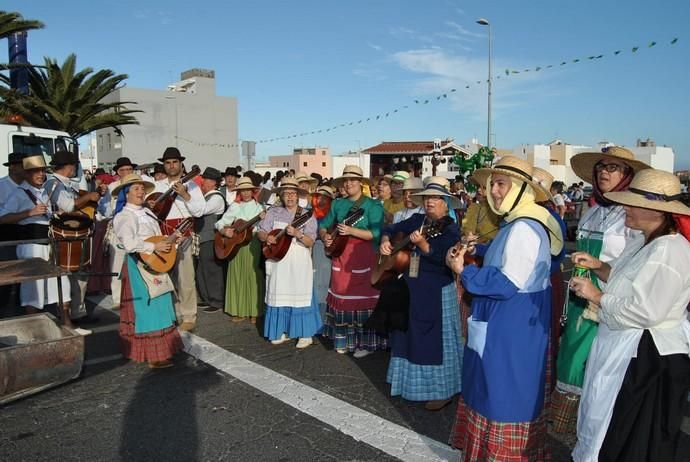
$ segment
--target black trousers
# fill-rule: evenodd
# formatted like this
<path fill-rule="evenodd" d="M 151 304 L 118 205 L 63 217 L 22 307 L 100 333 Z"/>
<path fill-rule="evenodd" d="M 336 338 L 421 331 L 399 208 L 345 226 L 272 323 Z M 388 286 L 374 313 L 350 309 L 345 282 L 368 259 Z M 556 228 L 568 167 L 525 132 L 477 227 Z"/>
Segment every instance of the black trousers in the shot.
<path fill-rule="evenodd" d="M 626 372 L 622 386 L 615 403 L 611 421 L 599 454 L 599 460 L 608 462 L 665 461 L 672 462 L 677 460 L 677 451 L 680 440 L 680 429 L 690 387 L 690 360 L 687 354 L 660 355 L 649 331 L 645 330 L 638 346 L 637 358 L 633 358 Z"/>
<path fill-rule="evenodd" d="M 199 297 L 199 301 L 213 307 L 224 308 L 225 282 L 223 262 L 215 257 L 214 246 L 214 241 L 208 241 L 200 244 L 200 247 L 196 271 L 196 278 L 197 290 Z"/>

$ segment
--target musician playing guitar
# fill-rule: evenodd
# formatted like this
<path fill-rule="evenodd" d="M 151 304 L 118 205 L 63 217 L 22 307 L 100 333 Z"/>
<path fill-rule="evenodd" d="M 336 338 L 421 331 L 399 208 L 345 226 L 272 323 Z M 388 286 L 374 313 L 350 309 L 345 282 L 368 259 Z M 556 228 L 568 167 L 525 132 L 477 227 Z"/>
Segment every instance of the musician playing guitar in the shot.
<path fill-rule="evenodd" d="M 250 322 L 255 324 L 258 317 L 263 316 L 264 292 L 264 274 L 259 265 L 261 253 L 261 244 L 256 238 L 252 238 L 248 245 L 240 245 L 235 256 L 229 261 L 225 289 L 225 296 L 224 311 L 231 316 L 231 322 L 240 322 L 249 318 Z M 258 217 L 265 218 L 264 208 L 253 197 L 257 189 L 248 176 L 239 180 L 232 191 L 240 196 L 240 202 L 231 203 L 221 219 L 216 222 L 215 227 L 220 234 L 230 239 L 235 238 L 235 226 L 238 219 L 245 223 Z M 254 228 L 245 230 L 253 235 L 258 229 Z"/>
<path fill-rule="evenodd" d="M 327 301 L 327 314 L 325 334 L 334 340 L 335 351 L 342 354 L 354 352 L 356 357 L 363 357 L 373 351 L 386 348 L 386 339 L 377 335 L 372 329 L 365 329 L 361 327 L 371 314 L 377 302 L 379 292 L 371 286 L 370 279 L 375 257 L 375 249 L 378 245 L 384 212 L 380 203 L 362 194 L 362 184 L 370 184 L 370 180 L 364 176 L 361 167 L 349 165 L 344 168 L 343 175 L 332 182 L 335 187 L 344 189 L 346 196 L 333 202 L 328 215 L 319 223 L 321 239 L 327 247 L 333 245 L 333 235 L 327 231 L 336 223 L 338 234 L 349 238 L 341 255 L 333 257 L 330 286 Z M 362 218 L 353 227 L 342 223 L 347 217 L 353 215 L 360 209 L 364 211 Z"/>
<path fill-rule="evenodd" d="M 137 263 L 137 253 L 166 253 L 171 251 L 173 244 L 171 240 L 160 240 L 155 243 L 146 240 L 152 237 L 162 235 L 156 216 L 149 209 L 142 206 L 146 195 L 154 189 L 154 184 L 143 180 L 136 174 L 130 174 L 121 179 L 121 183 L 112 192 L 117 197 L 113 221 L 113 231 L 126 253 L 121 273 L 122 278 L 120 320 L 119 332 L 123 357 L 139 362 L 148 362 L 150 368 L 159 368 L 172 366 L 171 357 L 183 347 L 179 334 L 175 326 L 175 312 L 173 306 L 170 279 L 166 273 L 152 275 L 141 265 Z M 167 287 L 167 290 L 156 290 L 156 280 L 159 287 Z"/>
<path fill-rule="evenodd" d="M 175 199 L 162 227 L 164 234 L 171 234 L 173 229 L 185 218 L 203 216 L 206 202 L 199 186 L 191 180 L 184 184 L 179 181 L 182 176 L 182 163 L 185 159 L 176 147 L 168 147 L 164 152 L 163 157 L 158 159 L 163 164 L 168 178 L 155 182 L 155 192 L 165 193 L 170 189 L 174 191 Z M 193 260 L 193 251 L 190 238 L 187 242 L 183 243 L 178 250 L 177 261 L 171 275 L 177 289 L 177 299 L 175 303 L 175 310 L 178 320 L 181 324 L 180 329 L 188 331 L 195 327 L 197 314 L 197 296 L 195 282 L 196 278 Z M 187 235 L 192 235 L 190 230 Z"/>
<path fill-rule="evenodd" d="M 317 222 L 311 213 L 303 210 L 298 204 L 299 195 L 305 195 L 306 191 L 299 188 L 297 181 L 293 178 L 283 178 L 280 186 L 275 192 L 280 196 L 283 206 L 270 208 L 259 225 L 257 236 L 260 241 L 272 245 L 279 243 L 272 231 L 283 228 L 286 232 L 280 239 L 290 239 L 290 245 L 284 257 L 278 260 L 266 259 L 266 307 L 264 325 L 264 336 L 274 344 L 281 344 L 295 337 L 299 338 L 296 348 L 305 348 L 313 343 L 312 337 L 321 328 L 322 323 L 318 305 L 313 302 L 313 278 L 311 248 L 316 237 Z M 302 227 L 292 226 L 298 216 L 309 213 L 309 218 Z"/>
<path fill-rule="evenodd" d="M 416 203 L 424 207 L 425 214 L 416 214 L 404 221 L 384 227 L 379 251 L 383 255 L 390 255 L 393 249 L 389 238 L 399 232 L 409 236 L 410 241 L 415 247 L 411 254 L 409 267 L 402 276 L 409 291 L 409 310 L 407 330 L 393 330 L 390 335 L 391 355 L 387 378 L 391 386 L 391 396 L 401 395 L 405 399 L 413 401 L 426 401 L 426 408 L 433 411 L 438 410 L 449 403 L 454 395 L 460 392 L 460 376 L 457 372 L 462 366 L 462 347 L 459 329 L 459 309 L 453 274 L 445 263 L 447 251 L 459 240 L 459 228 L 454 218 L 448 215 L 453 213 L 452 209 L 460 207 L 459 200 L 448 191 L 449 181 L 442 177 L 430 177 L 423 191 L 413 194 Z M 428 229 L 437 229 L 433 234 Z"/>
<path fill-rule="evenodd" d="M 80 196 L 79 192 L 72 184 L 71 179 L 76 176 L 78 161 L 76 154 L 65 151 L 56 151 L 49 164 L 53 166 L 53 176 L 46 181 L 45 187 L 54 210 L 58 213 L 67 213 L 76 212 L 89 203 L 97 203 L 106 191 L 105 184 L 96 192 L 90 192 Z M 71 301 L 71 315 L 72 321 L 77 323 L 97 320 L 87 313 L 86 306 L 84 302 L 88 280 L 88 276 L 83 275 L 69 274 Z"/>

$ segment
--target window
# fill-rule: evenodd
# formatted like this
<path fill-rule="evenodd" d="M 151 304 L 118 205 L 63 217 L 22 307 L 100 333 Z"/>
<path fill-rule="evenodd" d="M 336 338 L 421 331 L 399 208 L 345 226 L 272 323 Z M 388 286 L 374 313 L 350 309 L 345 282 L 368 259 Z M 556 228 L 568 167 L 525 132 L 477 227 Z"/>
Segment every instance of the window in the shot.
<path fill-rule="evenodd" d="M 326 162 L 322 162 L 322 167 L 326 167 Z"/>
<path fill-rule="evenodd" d="M 321 153 L 321 155 L 326 155 L 326 151 L 324 150 L 322 150 Z"/>
<path fill-rule="evenodd" d="M 308 166 L 308 162 L 304 161 L 306 162 L 303 162 L 303 166 L 306 167 Z"/>
<path fill-rule="evenodd" d="M 109 132 L 107 135 L 107 140 L 108 150 L 111 150 L 112 148 L 111 138 L 111 134 Z"/>

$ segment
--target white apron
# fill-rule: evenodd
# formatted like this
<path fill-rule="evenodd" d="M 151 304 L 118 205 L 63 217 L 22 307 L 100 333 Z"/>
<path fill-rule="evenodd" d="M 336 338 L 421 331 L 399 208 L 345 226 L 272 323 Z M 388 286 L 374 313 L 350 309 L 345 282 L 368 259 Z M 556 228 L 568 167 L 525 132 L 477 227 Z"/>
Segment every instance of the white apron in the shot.
<path fill-rule="evenodd" d="M 293 238 L 290 248 L 283 259 L 279 261 L 266 260 L 266 280 L 265 303 L 273 307 L 291 307 L 295 308 L 311 306 L 313 287 L 313 276 L 311 250 L 299 244 L 297 240 Z M 288 223 L 280 222 L 274 222 L 274 229 L 284 229 Z"/>
<path fill-rule="evenodd" d="M 42 310 L 46 304 L 58 303 L 58 295 L 57 278 L 49 278 L 40 280 L 21 283 L 20 290 L 20 301 L 22 306 L 31 306 Z M 17 258 L 22 259 L 39 258 L 48 261 L 50 256 L 50 246 L 46 245 L 32 244 L 23 244 L 17 246 Z M 71 298 L 70 293 L 70 283 L 67 276 L 62 276 L 62 283 L 63 303 L 70 302 Z"/>

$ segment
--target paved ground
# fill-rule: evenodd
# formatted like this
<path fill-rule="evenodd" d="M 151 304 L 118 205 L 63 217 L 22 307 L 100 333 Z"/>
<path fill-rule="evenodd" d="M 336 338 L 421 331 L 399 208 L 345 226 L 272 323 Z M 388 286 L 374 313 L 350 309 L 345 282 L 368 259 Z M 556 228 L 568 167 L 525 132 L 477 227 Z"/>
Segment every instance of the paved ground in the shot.
<path fill-rule="evenodd" d="M 299 352 L 291 343 L 274 347 L 260 337 L 259 327 L 246 323 L 234 324 L 222 313 L 200 314 L 196 337 L 185 337 L 190 352 L 206 361 L 200 361 L 187 354 L 178 355 L 175 368 L 156 371 L 120 359 L 117 341 L 117 316 L 99 308 L 101 321 L 86 342 L 86 363 L 83 376 L 75 381 L 0 408 L 0 460 L 25 461 L 56 460 L 278 460 L 397 460 L 391 453 L 405 460 L 437 460 L 459 456 L 445 445 L 454 419 L 455 402 L 438 413 L 427 412 L 421 404 L 390 397 L 385 377 L 389 354 L 378 353 L 359 360 L 334 353 L 326 340 Z M 573 435 L 557 439 L 550 436 L 555 461 L 568 461 Z M 684 435 L 685 455 L 690 451 L 690 436 Z M 202 351 L 207 341 L 221 348 Z M 92 299 L 104 307 L 110 302 L 106 299 Z M 687 418 L 685 432 L 690 432 Z"/>

